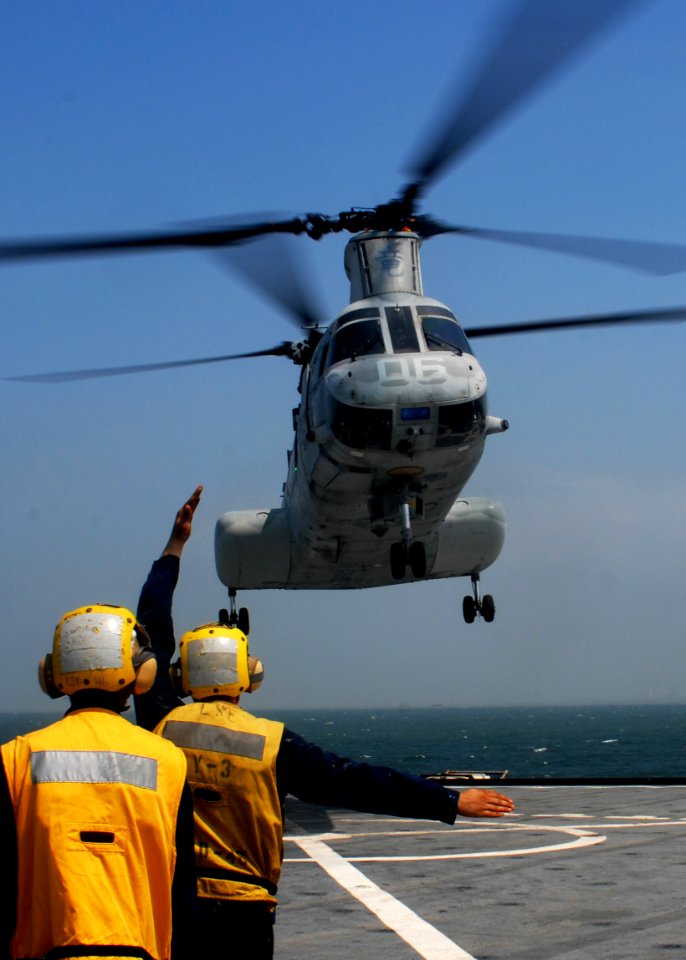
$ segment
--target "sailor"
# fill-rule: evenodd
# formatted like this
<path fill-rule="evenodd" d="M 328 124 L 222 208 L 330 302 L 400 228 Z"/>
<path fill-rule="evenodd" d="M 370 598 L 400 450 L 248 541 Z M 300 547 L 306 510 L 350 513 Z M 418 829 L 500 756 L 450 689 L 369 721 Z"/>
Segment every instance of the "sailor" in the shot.
<path fill-rule="evenodd" d="M 128 722 L 121 715 L 132 692 L 143 694 L 151 688 L 157 670 L 146 633 L 128 608 L 96 603 L 65 614 L 55 629 L 52 652 L 40 660 L 39 679 L 42 690 L 52 698 L 68 695 L 71 706 L 61 721 L 18 738 L 1 746 L 0 783 L 0 854 L 5 884 L 0 911 L 0 934 L 4 958 L 137 957 L 146 960 L 183 960 L 193 946 L 196 893 L 193 845 L 193 816 L 184 755 L 176 746 Z"/>
<path fill-rule="evenodd" d="M 237 953 L 255 960 L 270 960 L 273 954 L 273 922 L 282 858 L 284 800 L 288 793 L 306 802 L 376 813 L 454 823 L 457 816 L 499 817 L 515 809 L 512 800 L 494 790 L 448 791 L 438 784 L 384 767 L 353 762 L 320 749 L 275 721 L 255 717 L 240 707 L 240 696 L 257 688 L 263 673 L 261 662 L 250 658 L 247 638 L 238 628 L 211 622 L 185 634 L 180 641 L 180 657 L 170 672 L 178 693 L 165 686 L 162 673 L 154 692 L 137 700 L 138 722 L 151 723 L 158 716 L 156 731 L 182 748 L 188 761 L 188 779 L 193 793 L 201 939 L 200 954 L 214 956 L 226 951 L 227 941 Z M 181 554 L 189 536 L 202 490 L 199 486 L 176 516 L 172 534 L 160 559 L 155 561 L 141 593 L 138 612 L 150 630 L 152 644 L 159 657 L 171 659 L 175 644 L 171 608 Z M 193 697 L 193 702 L 185 705 L 178 695 Z M 179 706 L 164 714 L 176 699 Z"/>

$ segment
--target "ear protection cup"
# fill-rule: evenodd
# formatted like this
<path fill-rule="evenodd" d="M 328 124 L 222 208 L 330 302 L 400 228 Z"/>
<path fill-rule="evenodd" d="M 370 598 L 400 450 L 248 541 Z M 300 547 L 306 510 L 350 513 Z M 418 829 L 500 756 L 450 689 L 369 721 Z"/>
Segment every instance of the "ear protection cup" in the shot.
<path fill-rule="evenodd" d="M 181 666 L 181 661 L 179 657 L 175 662 L 170 663 L 168 670 L 169 678 L 173 691 L 180 697 L 186 696 L 183 690 Z"/>
<path fill-rule="evenodd" d="M 56 699 L 64 695 L 62 691 L 57 687 L 54 680 L 53 665 L 53 657 L 52 653 L 47 653 L 40 661 L 38 667 L 38 676 L 39 684 L 43 692 L 52 699 Z"/>
<path fill-rule="evenodd" d="M 254 693 L 261 685 L 264 678 L 264 666 L 261 660 L 255 656 L 249 655 L 248 660 L 249 679 L 250 683 L 247 689 L 247 693 Z"/>
<path fill-rule="evenodd" d="M 153 652 L 145 648 L 134 656 L 134 666 L 136 670 L 136 678 L 134 684 L 133 691 L 135 695 L 140 695 L 149 692 L 153 685 L 157 672 L 157 662 Z"/>
<path fill-rule="evenodd" d="M 137 622 L 135 627 L 132 659 L 135 675 L 133 691 L 135 695 L 141 695 L 149 692 L 153 685 L 157 672 L 157 661 L 151 646 L 150 639 L 144 627 Z"/>

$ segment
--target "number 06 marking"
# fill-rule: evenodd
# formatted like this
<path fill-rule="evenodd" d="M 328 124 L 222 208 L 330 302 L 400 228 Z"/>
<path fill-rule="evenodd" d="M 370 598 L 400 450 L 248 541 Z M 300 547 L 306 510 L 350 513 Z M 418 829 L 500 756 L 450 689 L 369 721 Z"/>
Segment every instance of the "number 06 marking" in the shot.
<path fill-rule="evenodd" d="M 434 385 L 444 383 L 447 379 L 445 360 L 438 358 L 427 357 L 418 359 L 398 357 L 391 360 L 384 360 L 379 362 L 379 384 L 386 387 L 407 386 L 412 380 L 422 385 Z"/>

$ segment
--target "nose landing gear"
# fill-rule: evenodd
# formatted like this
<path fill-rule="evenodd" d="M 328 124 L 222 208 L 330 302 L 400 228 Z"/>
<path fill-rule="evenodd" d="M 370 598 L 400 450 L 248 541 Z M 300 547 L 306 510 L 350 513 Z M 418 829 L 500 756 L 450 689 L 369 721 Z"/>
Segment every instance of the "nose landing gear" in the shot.
<path fill-rule="evenodd" d="M 247 608 L 243 607 L 237 610 L 236 605 L 236 588 L 229 588 L 230 610 L 223 609 L 219 611 L 219 622 L 226 626 L 236 627 L 248 637 L 250 627 L 249 616 L 249 612 Z"/>
<path fill-rule="evenodd" d="M 417 502 L 417 498 L 411 498 L 407 494 L 401 498 L 399 509 L 402 541 L 391 544 L 390 551 L 390 561 L 391 573 L 394 579 L 399 580 L 404 578 L 408 564 L 415 579 L 423 579 L 426 575 L 426 551 L 423 542 L 412 540 L 411 519 L 411 506 L 418 512 L 418 506 L 421 510 L 421 501 Z"/>
<path fill-rule="evenodd" d="M 471 574 L 471 579 L 473 596 L 465 596 L 463 600 L 463 617 L 466 623 L 473 623 L 477 615 L 481 616 L 486 622 L 493 622 L 495 614 L 495 604 L 492 595 L 486 594 L 480 597 L 479 580 L 479 573 Z"/>
<path fill-rule="evenodd" d="M 423 579 L 426 574 L 426 551 L 423 543 L 419 541 L 412 541 L 409 545 L 404 542 L 391 544 L 390 551 L 390 560 L 391 572 L 394 579 L 401 580 L 405 577 L 406 569 L 409 564 L 413 576 L 417 579 Z"/>

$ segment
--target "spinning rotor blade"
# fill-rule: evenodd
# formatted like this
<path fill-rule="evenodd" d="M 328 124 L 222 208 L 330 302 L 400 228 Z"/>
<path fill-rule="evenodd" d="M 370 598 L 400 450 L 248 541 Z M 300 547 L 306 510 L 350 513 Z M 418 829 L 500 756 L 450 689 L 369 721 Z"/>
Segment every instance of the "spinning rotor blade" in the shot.
<path fill-rule="evenodd" d="M 426 234 L 420 228 L 419 232 L 426 236 L 450 233 L 576 256 L 615 264 L 657 275 L 675 274 L 686 270 L 686 245 L 608 238 L 488 229 L 446 225 L 429 221 Z"/>
<path fill-rule="evenodd" d="M 404 199 L 411 200 L 423 191 L 449 161 L 453 161 L 508 112 L 560 67 L 615 16 L 638 0 L 521 0 L 510 22 L 480 65 L 466 94 L 457 99 L 448 119 L 439 128 L 431 144 L 419 154 L 410 166 L 413 182 L 406 189 Z"/>
<path fill-rule="evenodd" d="M 170 232 L 158 232 L 47 239 L 0 243 L 0 260 L 25 260 L 37 258 L 47 258 L 162 250 L 177 248 L 220 248 L 272 233 L 305 233 L 306 226 L 304 221 L 294 218 L 289 220 L 257 223 L 239 226 L 196 227 Z"/>
<path fill-rule="evenodd" d="M 683 322 L 686 318 L 686 307 L 636 311 L 594 315 L 590 316 L 536 321 L 510 324 L 465 328 L 466 335 L 470 338 L 507 335 L 567 328 L 622 325 L 645 323 L 658 323 Z"/>
<path fill-rule="evenodd" d="M 289 315 L 299 328 L 312 329 L 326 325 L 326 320 L 311 282 L 306 281 L 301 257 L 295 251 L 292 243 L 284 236 L 275 235 L 266 237 L 258 242 L 248 242 L 234 245 L 231 249 L 220 252 L 221 262 L 241 274 L 249 283 Z M 265 262 L 270 266 L 265 269 Z"/>
<path fill-rule="evenodd" d="M 153 363 L 119 367 L 101 368 L 17 376 L 3 379 L 23 382 L 56 383 L 115 376 L 214 363 L 238 359 L 267 356 L 292 356 L 292 344 L 284 340 L 280 345 L 260 351 L 214 357 L 175 361 Z"/>
<path fill-rule="evenodd" d="M 245 242 L 272 235 L 306 235 L 315 240 L 327 234 L 342 231 L 356 233 L 368 230 L 415 230 L 426 239 L 446 232 L 565 253 L 640 269 L 657 275 L 686 271 L 686 248 L 678 245 L 451 226 L 415 213 L 416 202 L 449 162 L 457 160 L 470 146 L 568 61 L 614 18 L 644 0 L 518 0 L 511 20 L 504 27 L 475 72 L 467 93 L 453 98 L 453 104 L 431 142 L 419 152 L 410 168 L 413 180 L 405 186 L 398 198 L 369 209 L 352 208 L 333 216 L 308 212 L 301 218 L 279 219 L 270 214 L 255 215 L 255 223 L 215 222 L 162 231 L 0 242 L 0 262 L 47 258 L 192 248 L 236 251 L 230 263 L 289 314 L 301 328 L 313 330 L 322 324 L 322 316 L 308 287 L 284 246 L 271 260 L 270 272 L 262 274 L 263 250 Z"/>

